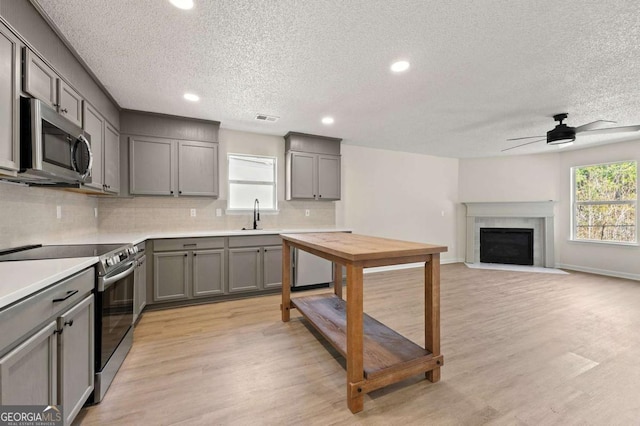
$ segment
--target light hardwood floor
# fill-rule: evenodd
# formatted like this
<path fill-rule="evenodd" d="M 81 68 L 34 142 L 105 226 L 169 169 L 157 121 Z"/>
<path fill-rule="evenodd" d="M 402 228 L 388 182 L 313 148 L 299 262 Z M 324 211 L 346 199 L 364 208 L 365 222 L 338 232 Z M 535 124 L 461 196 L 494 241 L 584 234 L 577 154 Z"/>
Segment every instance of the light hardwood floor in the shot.
<path fill-rule="evenodd" d="M 364 411 L 353 416 L 345 405 L 346 377 L 342 358 L 316 335 L 293 310 L 291 323 L 280 322 L 280 295 L 145 313 L 135 332 L 134 346 L 101 405 L 82 410 L 77 421 L 83 424 L 161 425 L 354 424 L 393 425 L 469 424 L 520 425 L 559 424 L 640 424 L 640 282 L 576 273 L 560 275 L 467 269 L 463 264 L 442 265 L 441 324 L 442 351 L 445 360 L 440 383 L 433 384 L 419 376 L 365 396 Z M 417 343 L 424 344 L 422 268 L 365 275 L 364 311 Z"/>

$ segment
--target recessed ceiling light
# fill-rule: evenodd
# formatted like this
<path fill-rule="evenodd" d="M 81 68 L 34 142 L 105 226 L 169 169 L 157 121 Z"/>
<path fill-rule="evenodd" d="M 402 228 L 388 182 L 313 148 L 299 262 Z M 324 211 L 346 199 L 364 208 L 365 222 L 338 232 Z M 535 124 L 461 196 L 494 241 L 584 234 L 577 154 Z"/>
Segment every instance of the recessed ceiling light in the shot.
<path fill-rule="evenodd" d="M 194 102 L 199 101 L 199 96 L 191 93 L 185 93 L 184 96 L 185 99 Z"/>
<path fill-rule="evenodd" d="M 321 121 L 322 121 L 322 123 L 326 125 L 330 125 L 334 123 L 334 121 L 333 117 L 327 116 L 328 117 L 323 117 Z"/>
<path fill-rule="evenodd" d="M 193 0 L 169 0 L 171 4 L 180 9 L 187 10 L 192 9 L 194 6 Z"/>
<path fill-rule="evenodd" d="M 411 64 L 407 61 L 397 61 L 392 64 L 390 68 L 392 72 L 400 73 L 398 72 L 403 72 L 409 69 L 410 65 Z"/>

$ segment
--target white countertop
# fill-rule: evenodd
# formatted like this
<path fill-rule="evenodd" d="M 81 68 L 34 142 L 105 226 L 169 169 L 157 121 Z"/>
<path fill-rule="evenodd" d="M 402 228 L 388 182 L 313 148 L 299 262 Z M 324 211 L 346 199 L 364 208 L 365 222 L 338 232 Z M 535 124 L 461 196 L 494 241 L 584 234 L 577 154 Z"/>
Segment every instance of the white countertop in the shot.
<path fill-rule="evenodd" d="M 75 273 L 93 265 L 98 261 L 98 257 L 88 257 L 84 258 L 74 258 L 4 262 L 0 262 L 0 309 L 41 290 Z"/>
<path fill-rule="evenodd" d="M 22 261 L 0 262 L 0 309 L 38 291 L 98 262 L 98 257 L 88 257 L 86 258 L 74 258 Z M 325 228 L 291 229 L 237 230 L 189 231 L 167 232 L 113 233 L 91 235 L 43 242 L 43 244 L 99 244 L 128 243 L 136 244 L 149 239 L 209 237 L 264 235 L 272 235 L 284 233 L 333 232 L 345 232 L 351 230 L 346 228 L 325 227 Z"/>
<path fill-rule="evenodd" d="M 222 230 L 200 231 L 183 231 L 165 232 L 161 231 L 132 233 L 112 233 L 104 234 L 100 233 L 81 237 L 76 237 L 68 239 L 59 239 L 54 242 L 47 242 L 47 244 L 100 244 L 129 243 L 136 244 L 149 239 L 181 238 L 208 237 L 248 236 L 253 235 L 272 235 L 286 233 L 334 232 L 349 232 L 352 230 L 347 228 L 326 227 L 324 228 L 284 229 L 239 230 Z"/>

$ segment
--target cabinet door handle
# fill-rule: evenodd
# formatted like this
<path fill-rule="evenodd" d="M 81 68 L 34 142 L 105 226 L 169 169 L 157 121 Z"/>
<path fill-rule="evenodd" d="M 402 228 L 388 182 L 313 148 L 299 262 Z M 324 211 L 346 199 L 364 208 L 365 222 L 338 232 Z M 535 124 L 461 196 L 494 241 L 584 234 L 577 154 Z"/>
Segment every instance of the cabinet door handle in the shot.
<path fill-rule="evenodd" d="M 64 114 L 68 113 L 68 110 L 67 109 L 61 109 L 61 113 L 66 113 Z"/>
<path fill-rule="evenodd" d="M 58 107 L 61 106 L 57 103 L 54 103 L 53 105 L 54 107 Z"/>
<path fill-rule="evenodd" d="M 182 191 L 180 189 L 179 194 L 182 194 Z"/>
<path fill-rule="evenodd" d="M 193 256 L 196 257 L 197 255 L 197 253 L 193 253 Z"/>
<path fill-rule="evenodd" d="M 173 194 L 175 192 L 172 190 L 171 189 L 170 194 Z"/>
<path fill-rule="evenodd" d="M 53 299 L 53 303 L 60 302 L 66 300 L 74 295 L 78 293 L 78 290 L 69 290 L 71 291 L 67 291 L 66 295 L 64 297 L 60 298 Z"/>
<path fill-rule="evenodd" d="M 185 257 L 187 257 L 189 255 L 185 253 L 184 256 Z"/>
<path fill-rule="evenodd" d="M 321 195 L 317 196 L 320 198 L 323 196 Z"/>
<path fill-rule="evenodd" d="M 72 325 L 73 327 L 74 320 L 73 322 L 73 318 L 72 320 L 64 322 L 65 327 L 67 325 L 71 327 Z"/>

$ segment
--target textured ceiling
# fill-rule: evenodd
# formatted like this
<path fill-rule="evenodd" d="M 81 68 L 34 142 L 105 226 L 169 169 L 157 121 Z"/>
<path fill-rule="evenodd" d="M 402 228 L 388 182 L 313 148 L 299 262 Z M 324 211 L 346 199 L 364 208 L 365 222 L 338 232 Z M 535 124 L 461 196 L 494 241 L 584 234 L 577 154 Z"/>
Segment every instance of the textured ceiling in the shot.
<path fill-rule="evenodd" d="M 640 1 L 597 0 L 533 1 L 494 0 L 449 2 L 420 0 L 195 0 L 195 9 L 183 12 L 164 0 L 38 0 L 40 5 L 122 107 L 222 121 L 223 128 L 282 135 L 289 130 L 344 138 L 344 143 L 450 157 L 472 157 L 501 155 L 500 150 L 513 145 L 504 139 L 543 134 L 554 126 L 553 113 L 569 112 L 567 124 L 575 126 L 599 119 L 615 120 L 620 125 L 640 124 Z M 601 137 L 583 137 L 571 148 L 640 137 L 638 133 Z M 389 64 L 398 58 L 411 61 L 411 69 L 403 74 L 391 74 Z M 521 149 L 509 151 L 509 155 L 556 150 L 543 142 Z M 254 121 L 256 112 L 282 117 L 276 124 Z M 181 98 L 186 91 L 199 94 L 202 101 L 193 104 Z M 333 126 L 324 126 L 320 121 L 325 114 L 335 117 Z"/>

